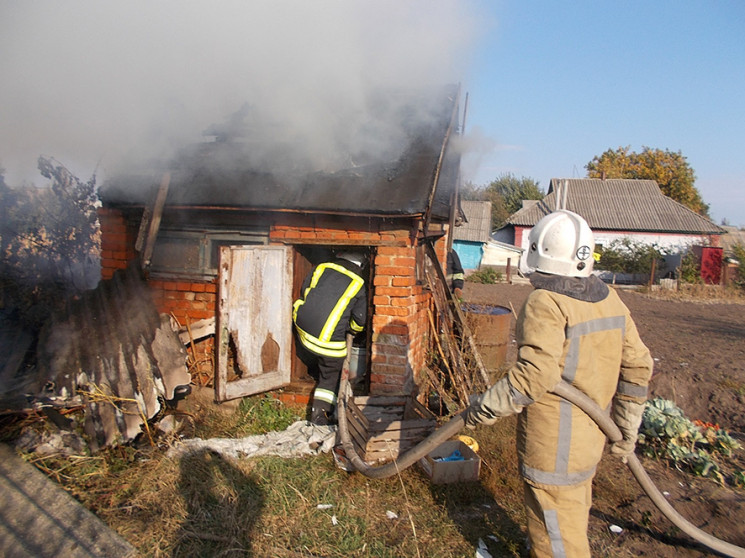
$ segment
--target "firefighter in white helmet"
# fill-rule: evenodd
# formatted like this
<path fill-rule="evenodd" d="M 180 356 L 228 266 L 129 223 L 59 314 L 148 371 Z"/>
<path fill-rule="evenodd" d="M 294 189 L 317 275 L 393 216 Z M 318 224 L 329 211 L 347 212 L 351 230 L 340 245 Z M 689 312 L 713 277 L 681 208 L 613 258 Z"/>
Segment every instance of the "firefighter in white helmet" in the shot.
<path fill-rule="evenodd" d="M 336 404 L 338 388 L 344 361 L 347 355 L 346 333 L 355 335 L 363 331 L 367 317 L 367 291 L 363 275 L 364 255 L 363 251 L 341 251 L 335 259 L 316 265 L 304 280 L 300 298 L 293 303 L 293 319 L 298 338 L 311 357 L 311 365 L 317 368 L 318 382 L 314 390 L 311 402 L 311 422 L 320 425 L 333 423 L 332 414 Z"/>
<path fill-rule="evenodd" d="M 530 232 L 526 263 L 534 271 L 529 277 L 534 288 L 520 312 L 516 327 L 518 358 L 506 375 L 473 401 L 467 413 L 466 425 L 492 424 L 501 417 L 519 413 L 517 432 L 519 468 L 524 481 L 524 499 L 531 556 L 590 556 L 587 534 L 592 480 L 603 452 L 605 437 L 596 424 L 583 411 L 549 391 L 562 379 L 585 393 L 604 409 L 613 405 L 612 415 L 623 434 L 623 440 L 612 445 L 611 452 L 622 456 L 634 451 L 653 365 L 649 351 L 640 338 L 628 309 L 613 290 L 591 273 L 593 267 L 594 237 L 585 220 L 573 212 L 562 210 L 544 216 Z"/>

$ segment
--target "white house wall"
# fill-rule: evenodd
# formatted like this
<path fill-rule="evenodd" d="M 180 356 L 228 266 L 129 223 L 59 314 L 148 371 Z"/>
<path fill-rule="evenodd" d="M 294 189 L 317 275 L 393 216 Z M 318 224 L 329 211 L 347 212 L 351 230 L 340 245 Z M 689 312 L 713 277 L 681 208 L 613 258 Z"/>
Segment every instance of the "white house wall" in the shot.
<path fill-rule="evenodd" d="M 489 266 L 506 267 L 509 259 L 510 265 L 514 267 L 518 266 L 521 253 L 515 249 L 509 249 L 490 242 L 483 245 L 483 254 L 481 264 Z"/>

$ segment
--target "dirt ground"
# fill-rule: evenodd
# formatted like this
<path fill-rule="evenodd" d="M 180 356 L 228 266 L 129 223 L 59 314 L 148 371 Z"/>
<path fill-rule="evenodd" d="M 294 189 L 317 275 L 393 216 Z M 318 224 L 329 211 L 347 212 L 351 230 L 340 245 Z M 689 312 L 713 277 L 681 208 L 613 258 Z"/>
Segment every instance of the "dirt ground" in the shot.
<path fill-rule="evenodd" d="M 720 424 L 745 446 L 745 308 L 744 304 L 725 301 L 693 302 L 658 298 L 654 292 L 649 295 L 623 288 L 618 292 L 630 310 L 643 340 L 648 345 L 655 362 L 655 369 L 650 388 L 650 398 L 660 396 L 675 402 L 689 418 Z M 690 543 L 690 539 L 667 521 L 640 490 L 619 460 L 607 455 L 602 462 L 595 482 L 594 505 L 591 517 L 590 536 L 594 551 L 606 556 L 633 556 L 644 555 L 670 557 L 706 556 L 710 554 Z M 680 513 L 703 530 L 731 543 L 745 547 L 745 529 L 741 526 L 745 515 L 745 491 L 720 486 L 711 480 L 698 478 L 659 462 L 643 458 L 644 465 L 660 489 L 669 493 L 668 499 Z M 532 288 L 528 283 L 487 285 L 466 283 L 464 297 L 468 302 L 505 306 L 518 312 Z M 608 530 L 610 522 L 624 527 L 624 532 L 611 540 Z M 507 359 L 508 363 L 514 360 L 516 353 L 514 337 Z M 738 452 L 740 469 L 744 463 L 742 449 Z"/>

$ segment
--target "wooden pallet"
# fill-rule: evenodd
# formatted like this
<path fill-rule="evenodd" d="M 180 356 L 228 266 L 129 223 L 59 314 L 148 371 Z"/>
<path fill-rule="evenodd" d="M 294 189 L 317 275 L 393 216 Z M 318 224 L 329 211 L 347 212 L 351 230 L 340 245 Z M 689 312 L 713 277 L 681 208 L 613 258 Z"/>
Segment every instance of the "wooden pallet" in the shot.
<path fill-rule="evenodd" d="M 399 455 L 417 444 L 433 432 L 437 425 L 436 416 L 413 398 L 405 396 L 369 396 L 351 398 L 348 404 L 347 420 L 350 434 L 359 456 L 368 463 L 380 463 L 396 459 Z"/>

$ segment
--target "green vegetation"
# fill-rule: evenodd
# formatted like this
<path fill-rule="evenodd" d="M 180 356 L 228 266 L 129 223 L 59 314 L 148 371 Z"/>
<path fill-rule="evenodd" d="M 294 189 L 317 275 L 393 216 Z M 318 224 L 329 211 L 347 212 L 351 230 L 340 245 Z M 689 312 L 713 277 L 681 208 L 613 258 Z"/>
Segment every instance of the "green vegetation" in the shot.
<path fill-rule="evenodd" d="M 745 291 L 745 246 L 737 242 L 732 248 L 732 250 L 734 257 L 738 262 L 737 273 L 734 282 L 736 286 Z"/>
<path fill-rule="evenodd" d="M 494 284 L 502 282 L 504 274 L 492 268 L 486 267 L 472 273 L 466 277 L 466 281 L 475 283 L 486 284 Z"/>
<path fill-rule="evenodd" d="M 643 274 L 649 276 L 652 271 L 652 266 L 654 262 L 656 274 L 664 271 L 664 251 L 656 245 L 645 244 L 626 237 L 615 241 L 604 247 L 598 246 L 595 251 L 601 256 L 594 269 L 609 271 L 614 274 L 614 283 L 616 275 L 621 273 L 630 274 Z"/>
<path fill-rule="evenodd" d="M 712 478 L 723 485 L 728 482 L 733 485 L 739 485 L 743 472 L 736 470 L 729 470 L 725 463 L 735 450 L 741 449 L 741 445 L 724 430 L 715 424 L 692 421 L 685 416 L 682 410 L 671 401 L 660 398 L 656 398 L 647 402 L 639 435 L 639 445 L 644 455 L 670 461 L 676 468 L 690 472 L 697 476 Z"/>
<path fill-rule="evenodd" d="M 491 229 L 495 230 L 503 226 L 508 218 L 522 207 L 523 200 L 541 200 L 545 194 L 536 181 L 527 177 L 518 178 L 510 173 L 501 175 L 486 186 L 479 186 L 469 183 L 464 186 L 461 192 L 462 200 L 491 201 L 492 205 L 491 216 Z"/>
<path fill-rule="evenodd" d="M 708 216 L 709 206 L 704 203 L 700 193 L 695 186 L 695 173 L 682 153 L 644 147 L 640 153 L 630 151 L 630 146 L 617 148 L 617 150 L 609 149 L 599 156 L 594 157 L 586 166 L 589 178 L 630 179 L 644 179 L 655 180 L 663 194 L 702 215 Z"/>

